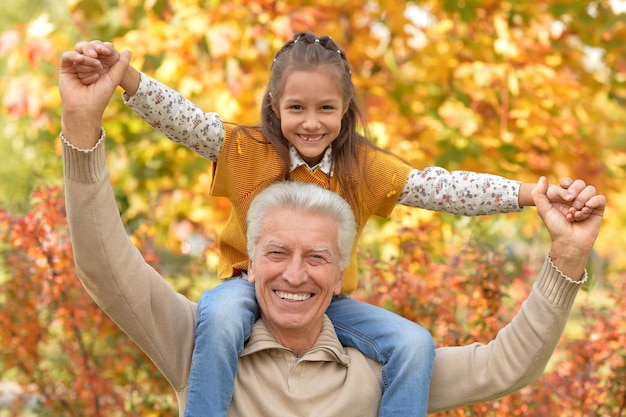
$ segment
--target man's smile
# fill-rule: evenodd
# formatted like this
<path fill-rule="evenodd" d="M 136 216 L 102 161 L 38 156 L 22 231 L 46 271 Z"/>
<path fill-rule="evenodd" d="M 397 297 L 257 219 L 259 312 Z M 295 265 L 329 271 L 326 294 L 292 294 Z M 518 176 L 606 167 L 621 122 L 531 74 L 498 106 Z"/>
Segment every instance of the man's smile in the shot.
<path fill-rule="evenodd" d="M 290 301 L 304 301 L 309 299 L 314 295 L 311 293 L 293 293 L 281 291 L 275 291 L 275 293 L 279 298 Z"/>

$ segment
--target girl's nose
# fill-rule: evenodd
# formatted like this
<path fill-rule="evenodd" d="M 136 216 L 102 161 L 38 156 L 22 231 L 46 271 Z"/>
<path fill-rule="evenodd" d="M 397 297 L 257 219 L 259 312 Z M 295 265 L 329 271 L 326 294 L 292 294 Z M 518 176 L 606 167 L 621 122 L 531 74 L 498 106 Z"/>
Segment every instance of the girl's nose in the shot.
<path fill-rule="evenodd" d="M 316 130 L 318 129 L 320 125 L 319 120 L 315 114 L 307 114 L 303 124 L 303 127 L 308 130 Z"/>

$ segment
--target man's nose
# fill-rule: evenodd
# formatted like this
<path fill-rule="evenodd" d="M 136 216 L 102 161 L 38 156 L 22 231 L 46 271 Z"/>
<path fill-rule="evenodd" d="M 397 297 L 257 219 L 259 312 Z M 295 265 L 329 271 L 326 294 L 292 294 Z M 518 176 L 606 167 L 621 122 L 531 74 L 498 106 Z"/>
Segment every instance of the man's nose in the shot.
<path fill-rule="evenodd" d="M 296 258 L 292 258 L 288 264 L 283 272 L 283 279 L 284 279 L 294 286 L 297 286 L 303 283 L 308 279 L 306 271 L 305 264 L 302 259 Z"/>

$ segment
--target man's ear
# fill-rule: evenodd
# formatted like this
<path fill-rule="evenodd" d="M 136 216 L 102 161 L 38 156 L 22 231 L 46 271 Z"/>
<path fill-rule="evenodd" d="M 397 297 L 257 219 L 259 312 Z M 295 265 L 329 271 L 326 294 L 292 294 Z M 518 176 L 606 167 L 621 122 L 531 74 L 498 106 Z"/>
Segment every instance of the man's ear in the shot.
<path fill-rule="evenodd" d="M 248 282 L 252 284 L 256 283 L 255 282 L 255 280 L 253 268 L 253 261 L 250 257 L 249 259 L 248 264 Z"/>
<path fill-rule="evenodd" d="M 333 295 L 339 295 L 341 292 L 342 288 L 344 271 L 343 270 L 340 274 L 339 278 L 333 290 Z"/>

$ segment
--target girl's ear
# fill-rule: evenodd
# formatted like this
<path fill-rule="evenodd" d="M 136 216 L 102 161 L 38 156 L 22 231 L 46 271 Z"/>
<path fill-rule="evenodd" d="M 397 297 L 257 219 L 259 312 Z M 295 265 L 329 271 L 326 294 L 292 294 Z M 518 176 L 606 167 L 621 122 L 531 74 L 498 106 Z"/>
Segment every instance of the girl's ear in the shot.
<path fill-rule="evenodd" d="M 280 119 L 280 113 L 279 109 L 278 104 L 274 98 L 271 93 L 268 93 L 270 101 L 271 107 L 277 118 Z"/>
<path fill-rule="evenodd" d="M 344 102 L 342 117 L 344 115 L 345 115 L 349 108 L 351 101 L 352 103 L 352 98 L 349 99 Z"/>

